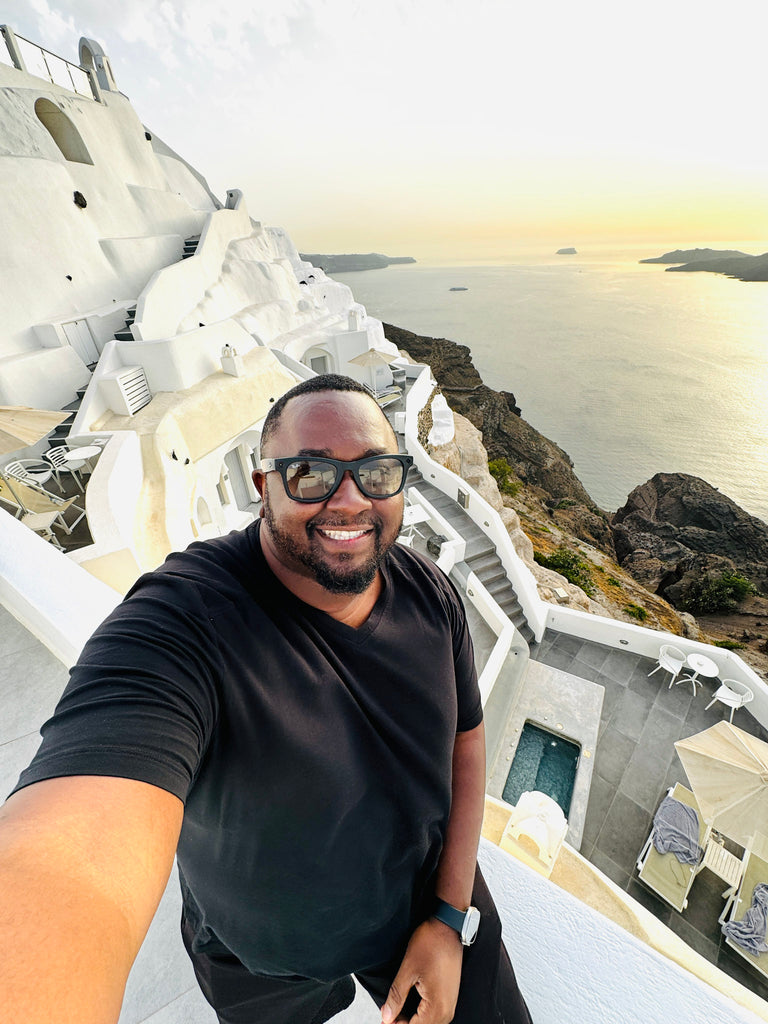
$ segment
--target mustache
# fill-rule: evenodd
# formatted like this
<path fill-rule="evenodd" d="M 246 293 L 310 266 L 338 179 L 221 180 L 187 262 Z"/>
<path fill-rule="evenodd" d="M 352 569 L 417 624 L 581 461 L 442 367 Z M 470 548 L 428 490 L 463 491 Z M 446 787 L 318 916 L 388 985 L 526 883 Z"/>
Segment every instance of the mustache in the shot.
<path fill-rule="evenodd" d="M 321 515 L 308 521 L 306 525 L 306 530 L 323 529 L 339 529 L 343 528 L 380 530 L 381 523 L 378 517 L 373 517 L 367 512 L 361 517 L 345 517 Z"/>

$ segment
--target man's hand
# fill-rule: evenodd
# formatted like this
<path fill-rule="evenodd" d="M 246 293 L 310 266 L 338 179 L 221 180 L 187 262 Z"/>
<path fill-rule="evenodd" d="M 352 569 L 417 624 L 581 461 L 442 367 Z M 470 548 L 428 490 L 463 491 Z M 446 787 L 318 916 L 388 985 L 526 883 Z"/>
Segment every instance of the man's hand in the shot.
<path fill-rule="evenodd" d="M 441 922 L 430 918 L 418 927 L 412 935 L 399 970 L 392 984 L 382 1011 L 383 1024 L 409 1021 L 407 1017 L 400 1015 L 409 991 L 415 987 L 421 998 L 417 1013 L 410 1019 L 418 1024 L 448 1024 L 453 1018 L 458 997 L 463 949 L 457 932 Z"/>

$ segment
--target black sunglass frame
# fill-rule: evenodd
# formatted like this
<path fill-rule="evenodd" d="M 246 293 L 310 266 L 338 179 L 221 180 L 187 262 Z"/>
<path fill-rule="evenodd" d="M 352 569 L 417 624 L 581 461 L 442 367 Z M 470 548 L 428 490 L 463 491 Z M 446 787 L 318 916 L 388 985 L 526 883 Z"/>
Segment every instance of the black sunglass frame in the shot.
<path fill-rule="evenodd" d="M 298 456 L 261 459 L 261 471 L 265 473 L 274 471 L 279 472 L 287 495 L 292 500 L 297 502 L 318 504 L 328 500 L 338 489 L 347 471 L 351 472 L 357 487 L 366 498 L 377 500 L 385 500 L 399 494 L 404 488 L 408 471 L 413 464 L 413 457 L 407 454 L 396 453 L 370 456 L 352 461 L 346 461 L 318 456 Z M 321 498 L 306 498 L 295 495 L 290 490 L 286 472 L 289 466 L 299 462 L 320 463 L 333 466 L 336 470 L 336 479 L 328 493 Z M 401 483 L 393 493 L 385 495 L 370 493 L 363 485 L 360 478 L 360 467 L 383 460 L 394 460 L 400 463 L 403 470 Z"/>

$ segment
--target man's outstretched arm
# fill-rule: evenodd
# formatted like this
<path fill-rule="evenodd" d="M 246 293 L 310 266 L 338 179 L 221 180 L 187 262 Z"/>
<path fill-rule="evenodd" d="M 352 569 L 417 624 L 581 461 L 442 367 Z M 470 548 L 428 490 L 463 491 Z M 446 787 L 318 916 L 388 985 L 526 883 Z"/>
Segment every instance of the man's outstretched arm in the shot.
<path fill-rule="evenodd" d="M 118 1020 L 126 979 L 167 883 L 181 827 L 184 806 L 176 796 L 149 784 L 128 779 L 97 776 L 74 776 L 35 783 L 13 795 L 0 810 L 0 917 L 4 931 L 3 955 L 0 959 L 0 1005 L 9 1024 L 105 1024 Z"/>
<path fill-rule="evenodd" d="M 483 817 L 486 768 L 484 726 L 481 722 L 476 728 L 457 734 L 453 755 L 452 801 L 445 842 L 437 871 L 436 896 L 464 911 L 471 901 L 479 838 Z M 442 922 L 430 918 L 415 930 L 381 1013 L 385 1024 L 397 1019 L 410 989 L 415 986 L 422 999 L 416 1019 L 421 1024 L 447 1024 L 453 1017 L 458 994 L 463 950 L 458 934 Z"/>

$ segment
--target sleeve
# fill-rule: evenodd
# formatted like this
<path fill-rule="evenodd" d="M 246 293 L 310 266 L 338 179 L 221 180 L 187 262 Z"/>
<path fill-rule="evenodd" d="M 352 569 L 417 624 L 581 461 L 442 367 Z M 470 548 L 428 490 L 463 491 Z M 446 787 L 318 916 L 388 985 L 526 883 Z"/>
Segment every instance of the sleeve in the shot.
<path fill-rule="evenodd" d="M 204 754 L 218 712 L 217 683 L 221 676 L 220 655 L 213 622 L 196 586 L 190 581 L 152 576 L 140 580 L 123 603 L 105 621 L 86 644 L 55 711 L 42 728 L 42 743 L 30 766 L 22 774 L 14 791 L 43 779 L 75 775 L 101 775 L 131 778 L 161 787 L 184 801 Z"/>
<path fill-rule="evenodd" d="M 457 590 L 450 578 L 440 573 L 441 580 L 446 590 L 449 604 L 448 608 L 451 624 L 458 713 L 457 722 L 457 732 L 469 731 L 479 725 L 483 719 L 483 711 L 475 661 L 473 644 L 464 606 Z"/>

